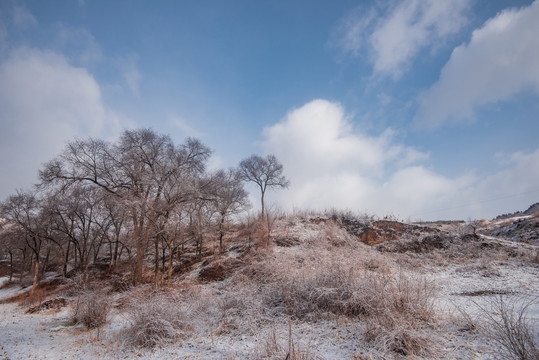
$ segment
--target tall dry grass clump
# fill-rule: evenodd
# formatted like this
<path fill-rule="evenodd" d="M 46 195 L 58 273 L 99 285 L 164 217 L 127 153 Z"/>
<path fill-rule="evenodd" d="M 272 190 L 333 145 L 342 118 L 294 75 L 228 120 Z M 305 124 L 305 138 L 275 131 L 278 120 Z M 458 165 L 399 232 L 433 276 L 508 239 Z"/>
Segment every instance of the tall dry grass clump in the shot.
<path fill-rule="evenodd" d="M 293 320 L 316 322 L 344 317 L 359 322 L 362 326 L 364 339 L 382 354 L 432 356 L 437 354 L 435 334 L 438 326 L 434 303 L 436 287 L 422 278 L 398 270 L 392 260 L 351 237 L 331 219 L 321 217 L 312 219 L 300 219 L 277 225 L 278 231 L 289 237 L 299 236 L 298 230 L 303 232 L 299 245 L 290 247 L 280 246 L 256 260 L 251 266 L 252 280 L 258 284 L 259 292 L 265 313 L 276 320 L 281 316 Z"/>
<path fill-rule="evenodd" d="M 324 318 L 331 314 L 338 315 L 357 316 L 364 312 L 363 303 L 358 297 L 360 289 L 357 279 L 338 268 L 322 273 L 318 272 L 311 274 L 291 274 L 280 279 L 276 282 L 270 284 L 265 293 L 266 304 L 279 310 L 294 318 L 302 320 L 316 320 Z"/>
<path fill-rule="evenodd" d="M 506 297 L 499 295 L 491 300 L 487 306 L 479 306 L 486 322 L 487 335 L 499 346 L 499 353 L 507 359 L 526 360 L 539 359 L 539 349 L 537 327 L 538 320 L 530 316 L 529 310 L 532 305 L 537 306 L 538 301 L 537 297 L 530 298 L 517 296 Z"/>
<path fill-rule="evenodd" d="M 367 280 L 369 285 L 366 290 L 370 299 L 366 321 L 365 339 L 382 352 L 391 352 L 404 355 L 434 356 L 437 351 L 433 332 L 436 328 L 437 322 L 436 313 L 434 308 L 435 286 L 421 278 L 408 276 L 403 273 L 399 274 L 389 279 L 382 279 L 371 278 Z"/>
<path fill-rule="evenodd" d="M 279 339 L 274 328 L 266 335 L 262 353 L 258 355 L 265 359 L 280 360 L 284 359 L 289 360 L 320 360 L 322 358 L 311 352 L 308 346 L 303 346 L 298 339 L 294 339 L 291 325 L 289 322 L 288 340 L 284 345 Z"/>
<path fill-rule="evenodd" d="M 170 293 L 157 292 L 133 297 L 127 311 L 129 324 L 123 334 L 127 345 L 132 346 L 146 348 L 153 348 L 157 346 L 161 346 L 174 341 L 178 339 L 186 322 L 186 316 L 181 310 L 179 305 L 180 299 Z"/>
<path fill-rule="evenodd" d="M 337 265 L 333 267 L 321 266 L 310 273 L 292 273 L 267 286 L 265 290 L 265 303 L 268 308 L 273 308 L 274 312 L 283 314 L 299 320 L 314 321 L 342 316 L 356 319 L 365 325 L 364 339 L 382 353 L 396 353 L 402 355 L 432 356 L 436 354 L 436 347 L 432 332 L 437 327 L 436 314 L 434 307 L 435 286 L 422 278 L 410 276 L 402 272 L 396 273 L 384 273 L 368 271 L 361 272 L 352 268 L 342 268 Z"/>
<path fill-rule="evenodd" d="M 84 290 L 79 295 L 76 302 L 71 311 L 71 322 L 74 324 L 82 324 L 88 329 L 97 329 L 99 334 L 99 330 L 106 324 L 110 310 L 110 299 L 102 292 L 94 290 Z"/>

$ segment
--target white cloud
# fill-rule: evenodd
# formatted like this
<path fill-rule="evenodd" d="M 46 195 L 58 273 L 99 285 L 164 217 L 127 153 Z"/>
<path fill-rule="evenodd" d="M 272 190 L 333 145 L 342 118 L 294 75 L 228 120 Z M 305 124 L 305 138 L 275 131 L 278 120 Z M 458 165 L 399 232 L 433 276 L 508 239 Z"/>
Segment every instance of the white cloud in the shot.
<path fill-rule="evenodd" d="M 393 134 L 389 129 L 378 137 L 368 137 L 355 130 L 344 114 L 344 109 L 338 104 L 329 102 L 325 100 L 315 100 L 298 109 L 291 111 L 283 121 L 271 127 L 265 129 L 266 142 L 265 146 L 286 155 L 291 164 L 301 162 L 302 166 L 301 171 L 292 170 L 296 178 L 311 178 L 311 175 L 320 171 L 329 173 L 345 168 L 351 169 L 355 172 L 367 173 L 371 176 L 381 177 L 384 171 L 384 167 L 387 162 L 407 157 L 416 151 L 411 149 L 391 144 Z"/>
<path fill-rule="evenodd" d="M 362 7 L 357 9 L 343 21 L 340 31 L 342 35 L 341 44 L 345 51 L 358 55 L 362 49 L 369 51 L 375 74 L 386 74 L 398 79 L 410 64 L 413 58 L 424 48 L 435 47 L 449 36 L 458 32 L 467 21 L 465 13 L 469 6 L 470 0 L 448 0 L 444 1 L 428 0 L 407 0 L 394 5 L 388 5 L 381 11 L 374 8 L 366 9 Z"/>
<path fill-rule="evenodd" d="M 106 132 L 108 138 L 119 131 L 119 118 L 105 107 L 102 100 L 100 88 L 96 81 L 85 69 L 71 66 L 63 56 L 49 51 L 42 51 L 25 48 L 19 48 L 11 53 L 5 61 L 0 64 L 0 141 L 2 177 L 0 187 L 2 197 L 13 192 L 16 187 L 24 188 L 35 182 L 37 170 L 41 164 L 49 160 L 63 148 L 66 142 L 72 140 L 74 136 L 81 137 L 98 136 Z"/>
<path fill-rule="evenodd" d="M 443 176 L 419 163 L 429 158 L 426 154 L 402 144 L 396 144 L 391 131 L 386 131 L 378 136 L 368 136 L 352 126 L 343 109 L 339 104 L 321 100 L 315 100 L 300 108 L 293 110 L 280 122 L 265 129 L 264 150 L 277 156 L 284 165 L 286 175 L 291 181 L 291 188 L 269 195 L 271 199 L 277 200 L 280 205 L 289 210 L 296 208 L 325 209 L 338 208 L 384 215 L 389 214 L 405 217 L 429 219 L 444 218 L 490 217 L 507 212 L 510 204 L 517 206 L 515 210 L 529 205 L 529 198 L 516 198 L 521 191 L 539 191 L 539 149 L 532 154 L 520 153 L 512 155 L 504 170 L 482 179 L 469 173 L 451 178 Z M 511 198 L 494 204 L 488 202 L 502 195 Z"/>
<path fill-rule="evenodd" d="M 427 155 L 409 147 L 393 143 L 393 133 L 389 130 L 376 137 L 370 137 L 355 129 L 339 104 L 321 100 L 315 100 L 299 108 L 292 111 L 279 123 L 265 129 L 265 138 L 264 147 L 267 152 L 275 154 L 283 163 L 292 184 L 286 195 L 287 205 L 301 207 L 340 207 L 357 209 L 366 206 L 364 201 L 383 180 L 388 167 L 397 167 L 426 159 Z"/>
<path fill-rule="evenodd" d="M 539 94 L 539 13 L 539 1 L 536 1 L 528 7 L 506 10 L 486 22 L 482 28 L 475 30 L 469 43 L 456 48 L 441 72 L 440 79 L 422 95 L 418 112 L 415 119 L 419 126 L 432 128 L 437 127 L 447 122 L 468 120 L 474 117 L 474 110 L 484 105 L 506 100 L 523 91 L 532 91 Z"/>
<path fill-rule="evenodd" d="M 140 94 L 140 84 L 142 77 L 141 73 L 137 65 L 138 60 L 138 56 L 132 53 L 113 58 L 107 58 L 103 53 L 101 47 L 91 32 L 84 28 L 80 27 L 73 27 L 60 23 L 55 25 L 56 35 L 54 42 L 55 49 L 59 49 L 62 54 L 84 67 L 91 68 L 96 65 L 110 65 L 116 68 L 118 76 L 118 83 L 113 85 L 109 84 L 107 86 L 117 86 L 119 90 L 132 93 L 137 98 Z"/>

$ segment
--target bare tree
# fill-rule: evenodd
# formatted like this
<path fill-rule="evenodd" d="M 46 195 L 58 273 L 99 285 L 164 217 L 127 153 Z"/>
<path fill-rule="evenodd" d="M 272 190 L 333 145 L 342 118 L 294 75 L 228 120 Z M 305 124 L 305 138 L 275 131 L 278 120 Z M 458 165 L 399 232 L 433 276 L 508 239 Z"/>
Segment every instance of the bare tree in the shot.
<path fill-rule="evenodd" d="M 248 195 L 243 186 L 242 179 L 242 174 L 238 171 L 234 169 L 228 169 L 227 171 L 223 170 L 217 171 L 212 177 L 212 183 L 211 190 L 217 212 L 219 215 L 219 250 L 222 251 L 224 232 L 224 224 L 228 217 L 239 214 L 240 213 L 249 207 Z"/>
<path fill-rule="evenodd" d="M 124 230 L 127 216 L 123 213 L 121 205 L 117 202 L 115 198 L 110 196 L 104 196 L 103 209 L 108 219 L 110 225 L 109 230 L 104 232 L 104 234 L 107 239 L 109 247 L 110 265 L 111 268 L 115 268 L 121 255 L 120 244 L 122 245 L 122 249 L 125 248 L 125 244 L 123 244 L 121 240 Z"/>
<path fill-rule="evenodd" d="M 130 218 L 136 253 L 136 263 L 134 269 L 134 282 L 141 282 L 145 253 L 149 240 L 154 237 L 155 225 L 163 214 L 160 210 L 165 190 L 170 182 L 180 178 L 196 176 L 204 171 L 206 162 L 212 151 L 195 139 L 188 139 L 185 145 L 176 146 L 168 136 L 159 135 L 149 129 L 126 130 L 117 143 L 111 144 L 98 140 L 90 139 L 85 141 L 81 140 L 70 143 L 60 156 L 47 164 L 39 174 L 43 185 L 59 184 L 61 188 L 67 188 L 76 183 L 88 183 L 101 188 L 119 201 Z"/>
<path fill-rule="evenodd" d="M 0 218 L 0 258 L 8 254 L 10 266 L 10 271 L 9 282 L 11 282 L 13 278 L 15 271 L 15 265 L 17 262 L 16 256 L 19 251 L 22 256 L 26 248 L 24 240 L 24 234 L 21 233 L 16 225 L 9 221 Z"/>
<path fill-rule="evenodd" d="M 472 234 L 474 237 L 478 237 L 478 232 L 477 234 L 478 229 L 480 229 L 482 225 L 482 221 L 478 220 L 472 220 L 474 221 L 469 221 L 467 225 L 470 230 L 471 228 Z"/>
<path fill-rule="evenodd" d="M 274 155 L 268 155 L 264 158 L 253 154 L 252 156 L 240 162 L 240 172 L 244 180 L 247 181 L 256 183 L 260 189 L 261 193 L 261 199 L 262 217 L 264 217 L 265 213 L 264 199 L 267 188 L 286 188 L 289 186 L 289 182 L 283 174 L 283 166 Z"/>
<path fill-rule="evenodd" d="M 47 221 L 56 223 L 55 230 L 69 239 L 68 245 L 65 254 L 69 255 L 69 246 L 71 242 L 79 260 L 79 268 L 84 274 L 84 279 L 88 280 L 88 271 L 91 264 L 96 262 L 102 246 L 107 238 L 107 234 L 112 224 L 104 209 L 104 199 L 102 195 L 103 190 L 97 187 L 81 183 L 44 200 L 44 206 L 49 213 Z M 62 248 L 63 244 L 56 235 L 50 239 Z M 67 266 L 68 255 L 64 260 L 63 269 Z"/>
<path fill-rule="evenodd" d="M 24 240 L 26 245 L 32 252 L 35 258 L 33 263 L 34 267 L 34 275 L 31 293 L 33 294 L 37 286 L 39 275 L 40 258 L 42 246 L 46 239 L 43 235 L 43 219 L 41 211 L 41 204 L 40 200 L 35 193 L 29 192 L 20 192 L 9 197 L 6 201 L 1 204 L 0 209 L 1 216 L 14 226 L 18 228 L 21 234 L 24 234 Z"/>

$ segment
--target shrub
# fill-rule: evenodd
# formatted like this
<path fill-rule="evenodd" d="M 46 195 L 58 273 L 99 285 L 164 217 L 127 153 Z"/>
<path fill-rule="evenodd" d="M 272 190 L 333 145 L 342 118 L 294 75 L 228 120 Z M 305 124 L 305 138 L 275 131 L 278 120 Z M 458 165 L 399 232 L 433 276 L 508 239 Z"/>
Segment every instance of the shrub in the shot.
<path fill-rule="evenodd" d="M 432 332 L 436 326 L 436 314 L 434 309 L 435 287 L 421 278 L 410 277 L 400 272 L 397 277 L 387 277 L 383 279 L 373 277 L 369 278 L 365 290 L 365 297 L 368 301 L 368 315 L 366 323 L 365 339 L 374 345 L 381 352 L 391 352 L 403 355 L 435 356 L 436 347 L 432 339 Z"/>
<path fill-rule="evenodd" d="M 291 324 L 289 324 L 288 341 L 286 346 L 283 346 L 280 342 L 276 334 L 276 330 L 273 328 L 271 332 L 269 332 L 265 340 L 264 346 L 264 350 L 261 356 L 266 359 L 270 359 L 303 360 L 317 360 L 322 358 L 310 352 L 308 347 L 302 347 L 298 340 L 294 341 Z"/>
<path fill-rule="evenodd" d="M 136 346 L 146 348 L 151 348 L 172 342 L 178 338 L 183 327 L 184 322 L 184 318 L 177 304 L 178 300 L 167 294 L 163 293 L 155 293 L 142 298 L 135 298 L 132 302 L 128 310 L 129 322 L 129 326 L 124 333 L 128 344 L 132 346 Z"/>
<path fill-rule="evenodd" d="M 479 306 L 486 320 L 487 328 L 487 333 L 494 342 L 499 345 L 501 354 L 508 359 L 528 360 L 539 359 L 539 347 L 537 343 L 537 327 L 532 325 L 533 319 L 528 318 L 528 309 L 533 304 L 537 304 L 537 298 L 528 299 L 524 297 L 513 296 L 505 299 L 501 295 L 496 297 L 492 300 L 487 308 Z"/>
<path fill-rule="evenodd" d="M 282 280 L 266 291 L 266 304 L 278 311 L 282 311 L 294 318 L 312 320 L 333 315 L 361 318 L 366 323 L 365 339 L 381 351 L 407 355 L 411 354 L 429 356 L 434 354 L 436 348 L 431 340 L 431 334 L 436 325 L 436 314 L 434 309 L 435 287 L 421 278 L 414 278 L 401 273 L 394 275 L 366 272 L 360 276 L 354 275 L 353 271 L 345 271 L 338 268 L 332 268 L 323 272 L 317 272 L 310 276 L 297 277 L 291 276 Z"/>
<path fill-rule="evenodd" d="M 72 311 L 71 319 L 74 324 L 83 324 L 88 329 L 100 328 L 107 322 L 107 318 L 110 308 L 109 301 L 105 295 L 101 293 L 93 291 L 85 291 L 77 299 L 77 301 Z"/>

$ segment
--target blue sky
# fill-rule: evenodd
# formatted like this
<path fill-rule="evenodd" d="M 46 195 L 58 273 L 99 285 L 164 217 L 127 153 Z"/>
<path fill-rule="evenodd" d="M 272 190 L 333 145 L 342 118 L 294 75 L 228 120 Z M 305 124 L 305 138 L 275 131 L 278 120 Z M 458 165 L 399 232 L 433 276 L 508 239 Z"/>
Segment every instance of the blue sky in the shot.
<path fill-rule="evenodd" d="M 288 190 L 271 193 L 269 200 L 284 210 L 339 208 L 380 215 L 394 215 L 404 219 L 487 218 L 525 208 L 539 199 L 539 15 L 539 1 L 422 0 L 383 1 L 4 1 L 0 2 L 0 102 L 1 198 L 34 184 L 39 166 L 59 153 L 67 141 L 77 137 L 97 137 L 114 140 L 124 128 L 151 127 L 181 143 L 187 135 L 199 138 L 215 151 L 210 166 L 215 168 L 233 166 L 248 155 L 274 153 L 283 163 L 292 185 Z"/>

